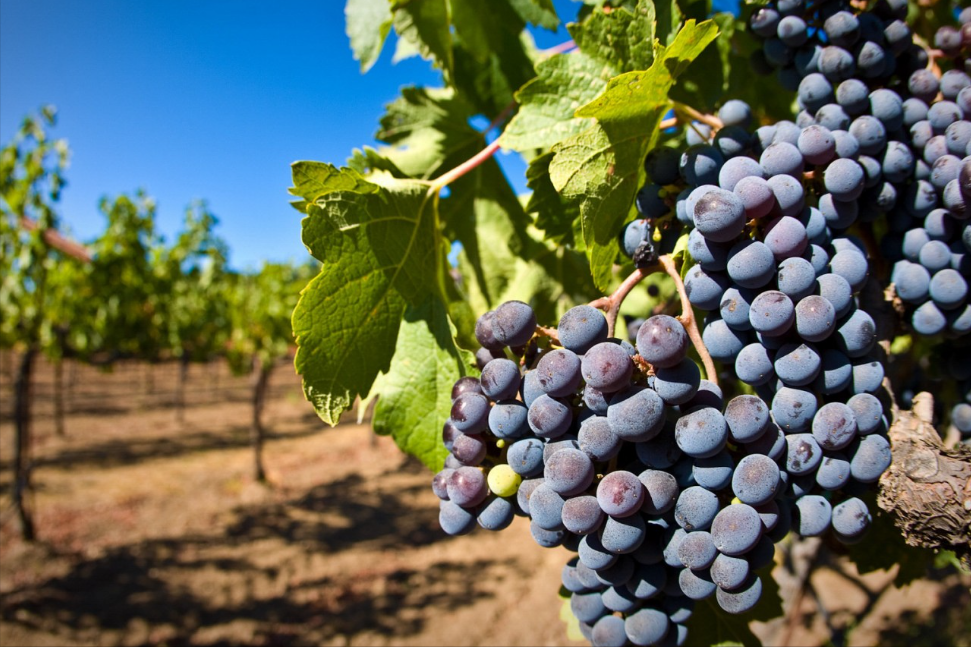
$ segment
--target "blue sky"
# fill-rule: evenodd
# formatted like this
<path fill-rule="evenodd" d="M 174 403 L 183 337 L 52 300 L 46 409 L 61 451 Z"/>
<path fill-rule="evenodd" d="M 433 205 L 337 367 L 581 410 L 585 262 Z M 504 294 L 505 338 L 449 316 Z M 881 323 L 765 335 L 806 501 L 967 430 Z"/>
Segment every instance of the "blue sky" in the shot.
<path fill-rule="evenodd" d="M 342 0 L 291 1 L 275 4 L 245 0 L 199 2 L 106 0 L 1 0 L 0 5 L 0 142 L 9 141 L 24 115 L 50 102 L 59 110 L 54 135 L 68 139 L 73 155 L 59 212 L 67 229 L 79 240 L 90 240 L 104 228 L 97 206 L 99 198 L 143 188 L 158 201 L 158 229 L 170 240 L 181 224 L 185 206 L 195 198 L 205 198 L 221 222 L 217 231 L 231 245 L 231 264 L 238 269 L 255 268 L 261 260 L 303 260 L 307 254 L 300 241 L 299 214 L 288 206 L 289 164 L 301 158 L 343 164 L 353 148 L 374 143 L 373 136 L 385 104 L 397 97 L 401 85 L 440 85 L 440 75 L 417 57 L 391 66 L 392 47 L 386 46 L 378 65 L 362 76 L 345 37 Z M 508 155 L 499 156 L 521 188 L 524 166 Z M 569 38 L 561 28 L 560 34 L 537 33 L 538 45 L 551 46 Z M 578 5 L 568 0 L 556 0 L 562 18 L 573 18 Z"/>

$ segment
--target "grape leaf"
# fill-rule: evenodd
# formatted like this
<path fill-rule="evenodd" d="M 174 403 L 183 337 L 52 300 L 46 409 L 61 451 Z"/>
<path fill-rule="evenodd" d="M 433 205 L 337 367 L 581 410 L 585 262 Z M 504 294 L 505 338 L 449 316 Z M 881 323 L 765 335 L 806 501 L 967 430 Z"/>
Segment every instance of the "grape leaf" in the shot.
<path fill-rule="evenodd" d="M 421 303 L 440 285 L 436 201 L 425 183 L 396 179 L 381 171 L 366 180 L 353 169 L 338 170 L 326 164 L 300 163 L 294 165 L 295 186 L 291 191 L 307 200 L 302 237 L 311 254 L 323 263 L 321 271 L 303 291 L 292 320 L 299 350 L 294 365 L 303 378 L 305 394 L 324 421 L 333 426 L 357 396 L 366 394 L 380 371 L 387 370 L 404 307 Z"/>
<path fill-rule="evenodd" d="M 382 154 L 410 177 L 429 178 L 457 165 L 470 157 L 484 146 L 483 136 L 468 124 L 468 120 L 474 113 L 472 108 L 451 89 L 404 87 L 401 96 L 387 106 L 387 112 L 382 116 L 376 138 L 394 147 L 381 150 Z"/>
<path fill-rule="evenodd" d="M 603 293 L 608 293 L 612 267 L 619 250 L 617 235 L 631 208 L 636 192 L 640 185 L 639 177 L 648 136 L 635 134 L 631 137 L 621 135 L 614 129 L 597 124 L 586 131 L 553 147 L 554 157 L 550 164 L 550 178 L 555 188 L 570 202 L 578 205 L 583 225 L 583 236 L 595 284 Z"/>
<path fill-rule="evenodd" d="M 306 205 L 324 194 L 336 191 L 347 191 L 366 192 L 370 190 L 370 185 L 360 173 L 337 169 L 330 164 L 308 161 L 300 161 L 291 165 L 292 178 L 294 186 L 289 189 L 290 194 L 304 198 L 302 203 Z"/>
<path fill-rule="evenodd" d="M 347 0 L 345 7 L 346 29 L 355 60 L 360 61 L 361 72 L 367 72 L 378 59 L 392 23 L 392 16 L 388 0 Z"/>
<path fill-rule="evenodd" d="M 720 13 L 712 16 L 712 20 L 719 26 L 719 36 L 715 42 L 715 47 L 706 48 L 679 81 L 678 85 L 672 89 L 671 97 L 677 101 L 684 103 L 704 112 L 710 112 L 725 99 L 726 93 L 730 88 L 729 81 L 731 70 L 732 45 L 731 40 L 735 29 L 734 16 L 729 13 Z"/>
<path fill-rule="evenodd" d="M 443 70 L 447 78 L 451 77 L 453 62 L 448 0 L 391 0 L 391 8 L 393 12 L 393 23 L 395 31 L 399 37 L 415 46 L 423 58 L 432 59 L 439 68 Z"/>
<path fill-rule="evenodd" d="M 615 72 L 612 68 L 596 62 L 580 51 L 569 54 L 558 54 L 536 65 L 537 77 L 521 88 L 516 94 L 516 99 L 520 106 L 519 111 L 507 126 L 501 138 L 503 148 L 525 152 L 541 148 L 548 148 L 568 137 L 578 134 L 590 126 L 590 120 L 574 117 L 576 107 L 589 102 L 605 89 L 608 80 Z"/>
<path fill-rule="evenodd" d="M 441 441 L 441 429 L 450 414 L 452 384 L 462 376 L 475 373 L 473 353 L 459 349 L 455 342 L 455 329 L 449 320 L 444 303 L 434 294 L 417 305 L 406 308 L 398 333 L 397 345 L 388 371 L 378 376 L 371 393 L 378 395 L 372 422 L 375 432 L 382 435 L 391 435 L 402 450 L 417 457 L 434 472 L 441 470 L 448 452 Z"/>
<path fill-rule="evenodd" d="M 463 247 L 460 259 L 465 259 L 461 266 L 465 292 L 469 298 L 474 311 L 481 313 L 512 297 L 529 303 L 533 294 L 521 291 L 513 297 L 509 296 L 509 288 L 519 270 L 518 264 L 532 261 L 531 242 L 525 232 L 528 220 L 520 204 L 495 161 L 491 160 L 450 186 L 451 195 L 442 201 L 441 210 L 446 236 L 459 240 Z"/>
<path fill-rule="evenodd" d="M 544 232 L 547 239 L 563 244 L 573 244 L 573 223 L 579 215 L 578 209 L 562 199 L 551 182 L 549 174 L 549 164 L 553 157 L 553 153 L 549 152 L 531 160 L 526 172 L 527 185 L 532 191 L 526 207 L 527 213 L 535 214 L 535 226 Z"/>
<path fill-rule="evenodd" d="M 396 39 L 395 47 L 395 51 L 392 58 L 392 64 L 396 64 L 401 61 L 417 56 L 421 56 L 421 50 L 419 44 L 400 37 Z"/>
<path fill-rule="evenodd" d="M 617 73 L 628 71 L 648 69 L 653 61 L 654 53 L 654 32 L 655 10 L 654 3 L 649 0 L 640 0 L 632 11 L 625 8 L 615 8 L 609 12 L 595 11 L 585 21 L 568 25 L 568 30 L 579 48 L 588 57 L 611 68 Z"/>
<path fill-rule="evenodd" d="M 662 45 L 670 45 L 674 40 L 683 17 L 676 0 L 656 0 L 655 4 L 656 20 L 655 35 Z"/>
<path fill-rule="evenodd" d="M 381 171 L 385 172 L 393 177 L 401 179 L 407 179 L 410 177 L 399 169 L 394 163 L 374 149 L 365 145 L 360 149 L 354 149 L 350 157 L 346 163 L 348 168 L 355 171 L 366 178 L 373 173 Z"/>
<path fill-rule="evenodd" d="M 451 18 L 458 39 L 465 47 L 465 52 L 485 62 L 494 60 L 497 64 L 495 69 L 510 87 L 518 88 L 534 77 L 533 63 L 525 48 L 520 35 L 526 23 L 507 0 L 490 0 L 488 11 L 483 11 L 481 0 L 451 0 Z"/>
<path fill-rule="evenodd" d="M 509 3 L 523 21 L 556 32 L 560 22 L 553 4 L 552 0 L 509 0 Z"/>
<path fill-rule="evenodd" d="M 455 73 L 452 83 L 461 96 L 474 106 L 477 114 L 487 115 L 491 118 L 501 113 L 513 100 L 513 93 L 520 85 L 511 86 L 502 69 L 502 63 L 496 55 L 483 59 L 478 52 L 474 52 L 458 38 L 453 43 L 453 50 Z"/>
<path fill-rule="evenodd" d="M 717 35 L 717 26 L 709 20 L 699 24 L 688 20 L 670 47 L 659 47 L 657 56 L 649 70 L 625 73 L 610 80 L 606 89 L 600 96 L 577 110 L 577 117 L 594 117 L 599 121 L 586 130 L 553 146 L 554 157 L 550 165 L 550 177 L 555 187 L 564 197 L 579 204 L 583 226 L 583 234 L 595 284 L 602 290 L 608 289 L 613 263 L 619 250 L 617 233 L 631 210 L 636 193 L 644 179 L 643 160 L 657 136 L 657 127 L 668 107 L 668 95 L 677 78 Z"/>
<path fill-rule="evenodd" d="M 714 39 L 718 34 L 717 24 L 710 20 L 699 23 L 690 20 L 685 23 L 670 47 L 659 47 L 658 55 L 648 72 L 628 72 L 611 79 L 602 95 L 576 111 L 577 116 L 594 117 L 604 123 L 617 122 L 652 123 L 657 104 L 666 104 L 668 92 L 676 80 Z"/>

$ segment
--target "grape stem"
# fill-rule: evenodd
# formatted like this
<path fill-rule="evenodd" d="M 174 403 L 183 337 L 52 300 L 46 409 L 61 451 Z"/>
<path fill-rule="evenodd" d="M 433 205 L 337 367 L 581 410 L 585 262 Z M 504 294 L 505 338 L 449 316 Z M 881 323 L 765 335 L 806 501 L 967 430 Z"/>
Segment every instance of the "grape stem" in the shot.
<path fill-rule="evenodd" d="M 550 57 L 557 54 L 568 52 L 578 47 L 572 39 L 567 41 L 543 50 L 539 50 L 539 55 L 545 57 Z"/>
<path fill-rule="evenodd" d="M 659 257 L 658 262 L 667 274 L 673 279 L 681 301 L 682 312 L 677 318 L 685 328 L 705 368 L 706 379 L 718 387 L 717 372 L 712 359 L 703 342 L 692 307 L 687 295 L 684 283 L 673 259 L 669 254 Z"/>
<path fill-rule="evenodd" d="M 442 175 L 431 183 L 431 191 L 436 192 L 473 170 L 492 157 L 495 152 L 500 148 L 500 139 L 498 138 L 471 158 Z"/>
<path fill-rule="evenodd" d="M 933 72 L 938 79 L 942 76 L 942 71 L 938 63 L 938 59 L 946 57 L 942 50 L 933 48 L 925 39 L 915 32 L 912 36 L 914 42 L 924 49 L 928 55 L 928 62 L 926 68 Z"/>
<path fill-rule="evenodd" d="M 589 303 L 590 306 L 604 310 L 608 326 L 608 336 L 614 336 L 616 323 L 622 303 L 633 288 L 642 280 L 660 269 L 658 263 L 642 268 L 636 268 L 611 295 L 597 299 Z"/>
<path fill-rule="evenodd" d="M 500 147 L 498 136 L 493 142 L 471 158 L 458 166 L 448 171 L 430 183 L 430 192 L 436 192 L 473 170 L 493 156 Z M 680 121 L 684 121 L 691 125 L 691 119 L 712 125 L 715 130 L 721 127 L 722 123 L 717 117 L 703 114 L 691 107 L 680 104 L 675 104 L 676 114 L 679 109 L 689 118 L 680 117 L 674 117 L 660 122 L 659 126 L 661 130 L 672 127 Z M 512 102 L 489 124 L 484 132 L 487 133 L 498 127 L 518 106 L 516 102 Z M 568 45 L 575 47 L 572 41 L 553 48 L 562 47 L 569 49 Z"/>
<path fill-rule="evenodd" d="M 490 132 L 501 125 L 507 119 L 511 116 L 518 106 L 517 101 L 512 101 L 493 119 L 483 132 L 485 134 Z"/>
<path fill-rule="evenodd" d="M 548 337 L 554 344 L 560 345 L 557 329 L 550 327 L 545 327 L 537 324 L 536 329 L 536 334 Z"/>
<path fill-rule="evenodd" d="M 724 127 L 723 122 L 716 116 L 702 113 L 691 106 L 675 102 L 674 109 L 676 115 L 684 115 L 688 118 L 682 120 L 689 123 L 693 120 L 708 125 L 715 131 L 719 130 Z"/>
<path fill-rule="evenodd" d="M 674 260 L 670 255 L 659 256 L 657 263 L 641 268 L 635 269 L 612 294 L 592 301 L 588 305 L 605 311 L 608 327 L 608 336 L 614 336 L 616 322 L 624 299 L 637 284 L 648 276 L 660 270 L 664 271 L 673 279 L 681 301 L 682 313 L 677 317 L 685 328 L 704 366 L 707 380 L 718 386 L 717 372 L 712 359 L 704 344 L 694 316 L 694 312 Z"/>

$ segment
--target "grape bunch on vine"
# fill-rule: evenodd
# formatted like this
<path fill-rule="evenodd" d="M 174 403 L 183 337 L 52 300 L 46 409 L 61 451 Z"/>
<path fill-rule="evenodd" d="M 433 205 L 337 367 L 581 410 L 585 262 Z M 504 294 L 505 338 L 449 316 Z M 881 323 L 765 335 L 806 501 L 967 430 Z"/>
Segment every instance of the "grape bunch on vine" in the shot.
<path fill-rule="evenodd" d="M 867 541 L 875 516 L 888 515 L 908 544 L 969 555 L 971 394 L 971 15 L 945 1 L 908 5 L 906 1 L 780 0 L 713 15 L 708 2 L 585 2 L 563 45 L 541 51 L 520 35 L 527 24 L 553 29 L 560 21 L 546 0 L 502 0 L 485 16 L 470 1 L 393 3 L 350 0 L 345 11 L 352 48 L 367 70 L 393 28 L 400 51 L 423 56 L 442 70 L 444 88 L 407 88 L 388 108 L 377 137 L 386 147 L 355 151 L 344 169 L 311 161 L 293 164 L 295 207 L 305 214 L 302 240 L 323 268 L 305 289 L 293 319 L 305 392 L 323 420 L 334 425 L 347 409 L 373 407 L 373 426 L 431 467 L 444 532 L 502 531 L 523 515 L 537 544 L 568 549 L 561 591 L 579 632 L 594 645 L 676 645 L 751 639 L 746 620 L 767 619 L 781 611 L 772 575 L 776 543 L 817 536 L 851 554 Z M 519 152 L 527 160 L 527 195 L 517 195 L 492 156 L 499 148 Z M 490 118 L 483 131 L 468 125 L 477 115 Z"/>

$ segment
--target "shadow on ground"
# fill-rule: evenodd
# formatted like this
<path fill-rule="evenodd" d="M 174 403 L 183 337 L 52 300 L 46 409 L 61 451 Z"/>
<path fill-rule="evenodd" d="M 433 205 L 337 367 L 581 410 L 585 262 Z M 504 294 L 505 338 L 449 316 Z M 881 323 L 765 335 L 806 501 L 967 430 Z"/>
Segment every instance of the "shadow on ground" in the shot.
<path fill-rule="evenodd" d="M 443 558 L 428 566 L 409 568 L 400 561 L 384 567 L 365 559 L 371 551 L 404 551 L 448 539 L 437 527 L 437 509 L 415 495 L 420 486 L 374 488 L 376 482 L 354 475 L 316 487 L 299 497 L 279 503 L 236 508 L 223 533 L 149 540 L 111 549 L 96 558 L 86 559 L 45 548 L 49 559 L 70 559 L 73 563 L 66 574 L 0 594 L 1 621 L 71 641 L 233 644 L 243 641 L 264 644 L 315 644 L 341 636 L 348 640 L 361 633 L 386 635 L 390 639 L 421 633 L 427 619 L 437 612 L 448 612 L 494 595 L 481 584 L 521 566 L 500 558 L 458 562 Z M 355 573 L 329 567 L 326 560 L 335 560 L 351 548 L 365 557 L 354 561 Z M 378 484 L 401 474 L 399 469 L 376 477 Z"/>
<path fill-rule="evenodd" d="M 82 448 L 64 448 L 35 459 L 34 468 L 48 466 L 104 469 L 164 458 L 169 458 L 207 451 L 243 448 L 250 445 L 250 425 L 239 425 L 223 429 L 216 433 L 194 428 L 191 422 L 185 426 L 189 433 L 169 434 L 154 437 L 122 438 L 87 444 Z M 299 420 L 300 429 L 284 431 L 274 431 L 271 424 L 265 433 L 265 440 L 296 439 L 309 436 L 322 431 L 316 415 L 311 412 Z M 0 470 L 12 470 L 12 459 L 0 460 Z"/>

